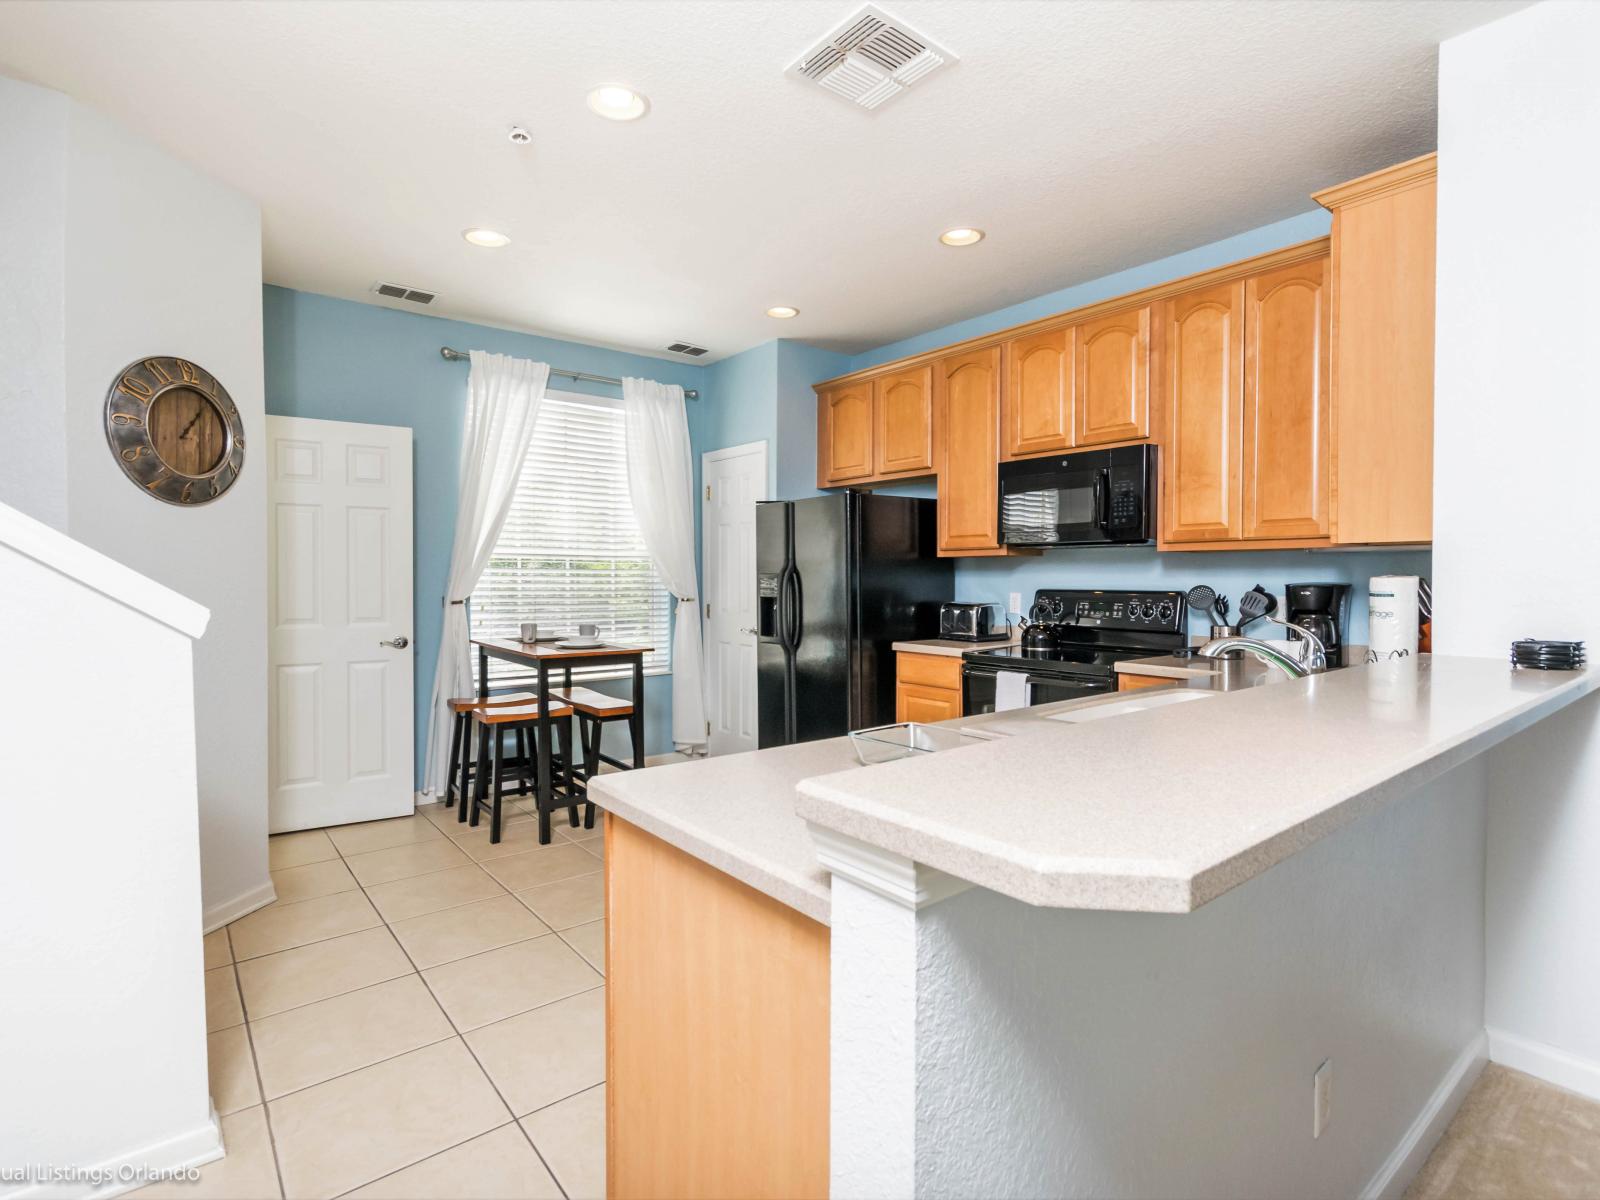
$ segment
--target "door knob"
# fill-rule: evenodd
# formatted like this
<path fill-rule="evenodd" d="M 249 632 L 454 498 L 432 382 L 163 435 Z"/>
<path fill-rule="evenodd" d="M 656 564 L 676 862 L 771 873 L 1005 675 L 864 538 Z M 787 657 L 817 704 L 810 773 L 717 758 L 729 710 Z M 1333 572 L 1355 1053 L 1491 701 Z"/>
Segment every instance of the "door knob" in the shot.
<path fill-rule="evenodd" d="M 737 631 L 743 634 L 754 635 L 758 633 L 757 629 L 749 627 L 742 627 Z"/>
<path fill-rule="evenodd" d="M 380 645 L 392 647 L 398 649 L 405 649 L 409 644 L 409 640 L 406 636 L 402 635 L 390 640 L 380 641 Z"/>

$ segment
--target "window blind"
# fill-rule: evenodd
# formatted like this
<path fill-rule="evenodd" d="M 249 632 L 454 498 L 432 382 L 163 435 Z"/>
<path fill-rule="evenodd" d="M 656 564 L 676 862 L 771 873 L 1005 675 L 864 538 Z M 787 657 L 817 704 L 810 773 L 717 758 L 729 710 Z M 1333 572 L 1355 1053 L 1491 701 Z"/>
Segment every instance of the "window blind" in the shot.
<path fill-rule="evenodd" d="M 596 623 L 602 640 L 655 647 L 643 660 L 647 675 L 670 671 L 670 599 L 644 546 L 631 506 L 627 478 L 624 415 L 613 401 L 546 394 L 530 450 L 520 476 L 508 519 L 471 599 L 470 618 L 474 637 L 517 638 L 522 621 L 537 621 L 540 631 L 576 635 L 579 623 Z M 490 684 L 507 684 L 530 678 L 526 668 L 491 658 L 489 665 Z M 631 674 L 630 668 L 573 669 L 574 678 L 597 679 Z"/>

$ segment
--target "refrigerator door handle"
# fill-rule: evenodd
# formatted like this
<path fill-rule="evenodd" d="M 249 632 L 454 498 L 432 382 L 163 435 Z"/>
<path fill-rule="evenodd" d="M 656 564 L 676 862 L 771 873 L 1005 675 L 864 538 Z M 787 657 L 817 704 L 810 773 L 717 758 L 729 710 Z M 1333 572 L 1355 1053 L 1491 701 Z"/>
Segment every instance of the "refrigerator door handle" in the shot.
<path fill-rule="evenodd" d="M 801 580 L 798 570 L 790 568 L 785 577 L 783 585 L 785 598 L 783 608 L 785 645 L 792 650 L 798 650 L 801 641 L 803 628 Z"/>

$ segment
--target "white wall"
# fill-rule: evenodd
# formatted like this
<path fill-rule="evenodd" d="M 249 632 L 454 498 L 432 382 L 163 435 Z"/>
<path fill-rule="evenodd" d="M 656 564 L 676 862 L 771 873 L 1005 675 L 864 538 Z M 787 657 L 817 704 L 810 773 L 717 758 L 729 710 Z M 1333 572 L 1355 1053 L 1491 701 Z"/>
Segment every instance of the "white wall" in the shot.
<path fill-rule="evenodd" d="M 195 651 L 201 844 L 207 922 L 213 925 L 272 898 L 266 860 L 266 498 L 259 205 L 76 102 L 47 90 L 0 79 L 0 149 L 19 180 L 60 167 L 62 187 L 3 188 L 0 262 L 28 255 L 27 286 L 41 296 L 40 324 L 59 329 L 60 365 L 45 353 L 20 398 L 31 410 L 12 446 L 15 457 L 58 486 L 59 495 L 21 480 L 4 485 L 19 508 L 212 609 L 216 618 Z M 156 353 L 190 358 L 216 374 L 238 405 L 246 432 L 246 465 L 235 487 L 210 505 L 181 509 L 144 496 L 120 471 L 105 441 L 102 404 L 111 381 L 128 362 Z M 61 252 L 54 257 L 26 248 L 38 231 L 61 231 Z M 0 343 L 8 368 L 28 342 L 21 327 Z"/>
<path fill-rule="evenodd" d="M 10 166 L 0 190 L 0 399 L 0 422 L 7 431 L 8 452 L 0 476 L 0 503 L 10 504 L 57 528 L 67 526 L 67 467 L 65 410 L 60 399 L 65 393 L 65 212 L 69 103 L 61 94 L 0 78 L 0 145 Z"/>
<path fill-rule="evenodd" d="M 0 998 L 0 1164 L 12 1171 L 31 1164 L 68 1168 L 173 1168 L 218 1156 L 219 1134 L 208 1101 L 190 636 L 83 583 L 70 570 L 86 564 L 89 578 L 121 595 L 147 599 L 159 592 L 61 536 L 0 508 L 0 649 L 7 687 L 0 691 L 0 762 L 5 763 L 5 833 L 0 845 L 0 959 L 6 975 Z M 193 633 L 204 627 L 204 613 L 180 598 L 156 594 L 152 611 L 169 610 Z M 0 1195 L 88 1195 L 92 1185 L 42 1187 L 12 1178 L 0 1184 Z M 55 694 L 93 701 L 83 722 L 64 720 L 66 706 L 40 701 Z"/>
<path fill-rule="evenodd" d="M 1420 1164 L 1483 1059 L 1483 865 L 1486 813 L 1484 764 L 1478 758 L 1348 827 L 1194 913 L 1175 916 L 1038 909 L 978 888 L 934 905 L 921 913 L 918 952 L 916 1192 L 918 1196 L 1247 1197 L 1350 1197 L 1374 1191 L 1396 1196 Z M 1329 1057 L 1333 1063 L 1333 1114 L 1320 1139 L 1312 1138 L 1313 1073 Z"/>
<path fill-rule="evenodd" d="M 1600 297 L 1591 278 L 1600 257 L 1600 229 L 1587 200 L 1600 192 L 1600 77 L 1600 5 L 1552 0 L 1452 39 L 1441 46 L 1434 571 L 1436 651 L 1502 658 L 1516 637 L 1587 638 L 1600 634 L 1593 596 L 1600 583 L 1600 503 L 1590 459 L 1600 428 L 1593 378 L 1594 329 L 1600 326 Z M 1600 1095 L 1600 816 L 1600 761 L 1595 726 L 1600 704 L 1590 699 L 1491 752 L 1487 1018 L 1495 1057 Z"/>

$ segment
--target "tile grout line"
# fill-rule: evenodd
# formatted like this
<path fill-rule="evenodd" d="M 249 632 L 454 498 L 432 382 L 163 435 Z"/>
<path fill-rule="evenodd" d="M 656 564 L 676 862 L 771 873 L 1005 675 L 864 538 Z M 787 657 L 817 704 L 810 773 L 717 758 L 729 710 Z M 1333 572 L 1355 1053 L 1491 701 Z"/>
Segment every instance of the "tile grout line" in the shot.
<path fill-rule="evenodd" d="M 280 1200 L 287 1196 L 270 1107 L 267 1099 L 254 1044 L 254 1037 L 248 1010 L 246 1006 L 242 984 L 238 976 L 238 960 L 233 960 L 235 984 L 238 991 L 248 1052 L 251 1058 L 252 1069 L 257 1085 L 259 1103 L 263 1111 L 263 1119 L 266 1126 Z M 232 952 L 231 933 L 229 939 L 230 957 Z M 228 1154 L 224 1140 L 224 1160 Z M 219 1133 L 221 1120 L 219 1116 Z"/>

